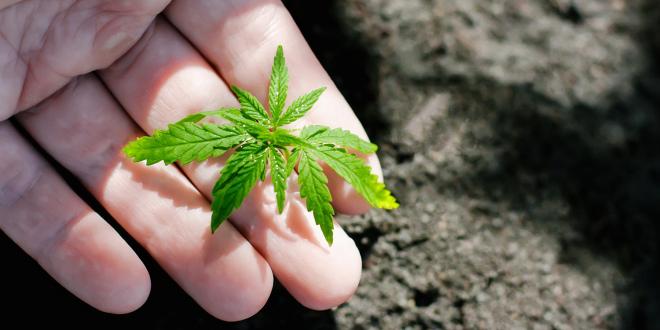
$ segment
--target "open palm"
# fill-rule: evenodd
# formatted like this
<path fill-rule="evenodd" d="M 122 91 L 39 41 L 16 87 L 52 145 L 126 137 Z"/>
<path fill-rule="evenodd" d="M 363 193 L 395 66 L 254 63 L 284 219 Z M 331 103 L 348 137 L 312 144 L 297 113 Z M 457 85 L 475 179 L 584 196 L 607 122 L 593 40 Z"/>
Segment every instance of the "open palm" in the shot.
<path fill-rule="evenodd" d="M 84 301 L 101 310 L 114 313 L 130 312 L 143 304 L 150 290 L 150 278 L 142 262 L 112 227 L 79 198 L 7 119 L 13 116 L 48 154 L 77 176 L 106 209 L 206 311 L 223 320 L 239 320 L 255 314 L 265 303 L 272 289 L 273 275 L 303 304 L 313 309 L 326 309 L 342 303 L 352 295 L 360 279 L 361 260 L 354 242 L 335 223 L 333 246 L 328 246 L 297 192 L 295 176 L 290 179 L 287 210 L 279 216 L 269 181 L 257 185 L 239 210 L 213 236 L 209 229 L 211 189 L 222 167 L 222 159 L 178 168 L 131 163 L 120 152 L 126 142 L 194 112 L 238 104 L 227 86 L 233 83 L 254 92 L 263 102 L 266 97 L 272 56 L 278 44 L 285 45 L 291 78 L 289 96 L 295 98 L 314 86 L 329 86 L 315 108 L 303 118 L 306 124 L 316 123 L 348 129 L 366 139 L 363 128 L 309 48 L 286 9 L 276 0 L 191 1 L 35 0 L 0 0 L 0 228 L 48 271 L 60 283 Z M 364 213 L 369 206 L 334 173 L 328 172 L 334 207 L 344 213 Z M 370 157 L 370 165 L 379 173 L 378 159 Z"/>

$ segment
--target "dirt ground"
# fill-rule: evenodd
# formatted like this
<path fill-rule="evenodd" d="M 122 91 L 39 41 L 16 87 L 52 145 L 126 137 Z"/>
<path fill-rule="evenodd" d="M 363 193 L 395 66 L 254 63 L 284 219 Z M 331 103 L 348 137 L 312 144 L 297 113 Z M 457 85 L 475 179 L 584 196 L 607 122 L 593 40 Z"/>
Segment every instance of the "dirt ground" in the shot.
<path fill-rule="evenodd" d="M 43 312 L 53 324 L 92 324 L 112 327 L 142 325 L 152 328 L 215 328 L 250 329 L 299 326 L 315 329 L 660 329 L 660 73 L 660 4 L 653 0 L 499 0 L 353 0 L 318 2 L 293 0 L 285 1 L 315 51 L 378 144 L 386 179 L 403 206 L 395 212 L 374 211 L 362 217 L 342 217 L 340 221 L 358 244 L 364 260 L 363 277 L 355 297 L 333 311 L 313 312 L 299 305 L 278 285 L 266 308 L 250 320 L 232 324 L 218 323 L 196 306 L 162 272 L 154 274 L 152 295 L 143 309 L 128 316 L 107 316 L 79 303 L 45 275 L 4 237 L 0 246 L 17 270 L 10 273 L 8 282 L 35 281 L 26 295 L 24 285 L 3 295 L 16 303 L 5 318 L 28 308 Z"/>

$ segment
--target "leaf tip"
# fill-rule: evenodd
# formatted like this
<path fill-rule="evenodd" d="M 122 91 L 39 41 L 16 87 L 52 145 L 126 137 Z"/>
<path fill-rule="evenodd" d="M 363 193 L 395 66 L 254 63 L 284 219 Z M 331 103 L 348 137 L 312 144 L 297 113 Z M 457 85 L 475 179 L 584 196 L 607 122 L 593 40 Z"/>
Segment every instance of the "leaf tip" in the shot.
<path fill-rule="evenodd" d="M 126 157 L 127 156 L 130 159 L 132 160 L 132 147 L 133 141 L 131 141 L 122 148 L 122 151 Z"/>
<path fill-rule="evenodd" d="M 390 210 L 394 210 L 399 208 L 400 204 L 394 198 L 393 200 L 383 207 L 383 209 Z"/>
<path fill-rule="evenodd" d="M 230 88 L 232 92 L 238 96 L 242 90 L 242 89 L 237 86 L 232 84 L 231 86 L 230 84 Z"/>
<path fill-rule="evenodd" d="M 224 223 L 224 219 L 219 218 L 215 211 L 213 211 L 210 228 L 211 228 L 211 233 L 214 234 L 222 223 L 223 221 Z"/>
<path fill-rule="evenodd" d="M 331 228 L 329 232 L 330 233 L 323 232 L 324 236 L 325 239 L 329 246 L 332 246 L 333 244 L 333 232 Z"/>
<path fill-rule="evenodd" d="M 399 203 L 389 190 L 385 189 L 383 189 L 384 195 L 385 195 L 379 202 L 377 206 L 377 207 L 382 209 L 391 210 L 398 209 L 400 205 Z"/>

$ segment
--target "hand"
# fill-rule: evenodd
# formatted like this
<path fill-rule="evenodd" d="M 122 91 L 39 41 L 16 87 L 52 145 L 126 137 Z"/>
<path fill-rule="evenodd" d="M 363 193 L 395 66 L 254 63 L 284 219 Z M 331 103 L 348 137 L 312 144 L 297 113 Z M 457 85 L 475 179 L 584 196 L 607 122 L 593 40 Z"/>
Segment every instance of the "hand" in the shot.
<path fill-rule="evenodd" d="M 307 123 L 317 123 L 351 130 L 363 137 L 367 136 L 354 114 L 312 53 L 289 14 L 279 1 L 264 0 L 204 1 L 175 1 L 168 6 L 167 0 L 120 2 L 110 0 L 66 1 L 32 0 L 0 0 L 0 121 L 0 194 L 0 228 L 48 271 L 60 283 L 88 304 L 106 312 L 127 313 L 144 304 L 150 289 L 150 279 L 142 262 L 111 226 L 81 200 L 6 119 L 17 113 L 16 119 L 46 152 L 77 176 L 106 209 L 206 311 L 223 320 L 240 320 L 255 314 L 265 303 L 272 289 L 273 274 L 302 305 L 322 310 L 341 304 L 352 295 L 360 279 L 361 259 L 355 244 L 336 223 L 333 244 L 330 248 L 296 192 L 295 178 L 291 181 L 285 213 L 277 216 L 272 186 L 266 183 L 258 184 L 240 209 L 213 236 L 210 232 L 210 189 L 218 176 L 223 161 L 212 161 L 180 168 L 135 164 L 125 158 L 120 151 L 127 141 L 195 112 L 238 104 L 226 86 L 234 84 L 253 92 L 263 101 L 266 97 L 272 59 L 278 43 L 284 46 L 291 79 L 288 102 L 311 88 L 325 86 L 329 88 L 305 119 Z M 367 211 L 368 205 L 334 173 L 328 173 L 335 207 L 339 212 L 355 214 Z M 376 172 L 381 170 L 376 157 L 367 159 Z"/>

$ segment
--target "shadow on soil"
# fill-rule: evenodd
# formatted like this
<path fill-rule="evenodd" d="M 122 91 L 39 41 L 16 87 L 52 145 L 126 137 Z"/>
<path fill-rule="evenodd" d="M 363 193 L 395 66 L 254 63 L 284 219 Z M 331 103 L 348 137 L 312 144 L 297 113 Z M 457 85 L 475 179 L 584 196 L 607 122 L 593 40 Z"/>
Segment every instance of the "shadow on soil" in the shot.
<path fill-rule="evenodd" d="M 631 280 L 621 291 L 630 295 L 624 304 L 619 304 L 622 328 L 639 329 L 655 329 L 660 327 L 660 288 L 657 279 L 660 275 L 660 186 L 660 70 L 657 23 L 660 15 L 657 9 L 648 13 L 647 29 L 639 37 L 640 42 L 648 46 L 649 66 L 635 80 L 635 91 L 629 98 L 616 101 L 607 109 L 577 107 L 565 113 L 556 113 L 557 108 L 525 87 L 514 87 L 508 90 L 498 91 L 495 85 L 489 95 L 508 95 L 509 109 L 500 109 L 491 124 L 500 145 L 499 165 L 496 170 L 478 173 L 471 181 L 508 189 L 504 196 L 511 199 L 511 204 L 525 207 L 526 194 L 536 194 L 549 188 L 558 190 L 569 204 L 571 224 L 585 237 L 583 242 L 564 241 L 563 262 L 570 264 L 573 259 L 571 246 L 584 244 L 593 253 L 614 260 Z"/>
<path fill-rule="evenodd" d="M 652 329 L 660 327 L 660 286 L 656 280 L 660 275 L 660 199 L 660 84 L 660 11 L 655 3 L 649 0 L 645 26 L 638 39 L 646 48 L 649 65 L 634 81 L 635 90 L 628 98 L 615 101 L 606 109 L 577 106 L 568 110 L 536 93 L 528 86 L 499 85 L 487 79 L 478 83 L 447 77 L 426 84 L 459 92 L 471 103 L 482 102 L 482 107 L 454 112 L 466 122 L 486 118 L 494 134 L 489 141 L 473 141 L 497 150 L 496 167 L 470 174 L 460 180 L 475 187 L 465 189 L 465 193 L 504 190 L 497 198 L 506 199 L 513 208 L 530 208 L 526 201 L 530 195 L 542 200 L 546 191 L 557 191 L 569 206 L 569 223 L 582 237 L 574 241 L 563 237 L 561 263 L 571 264 L 578 263 L 574 254 L 577 249 L 585 248 L 595 255 L 614 261 L 631 281 L 619 290 L 629 296 L 618 306 L 622 321 L 621 328 Z M 357 113 L 372 138 L 378 142 L 393 142 L 397 159 L 413 158 L 408 151 L 396 149 L 398 141 L 385 141 L 390 126 L 377 109 L 378 89 L 377 74 L 379 59 L 369 53 L 368 47 L 341 33 L 342 28 L 328 12 L 333 12 L 335 4 L 325 3 L 321 11 L 302 1 L 286 2 L 315 51 Z M 369 255 L 370 245 L 359 246 L 363 255 Z M 540 228 L 550 224 L 543 224 L 544 219 L 538 219 Z M 352 58 L 352 62 L 343 62 L 341 58 Z M 378 235 L 366 231 L 363 236 Z M 439 190 L 447 182 L 438 183 Z M 332 47 L 339 44 L 346 45 L 340 48 Z M 357 237 L 357 242 L 366 241 Z"/>
<path fill-rule="evenodd" d="M 548 191 L 557 191 L 568 204 L 570 224 L 582 237 L 573 241 L 562 237 L 562 263 L 571 264 L 578 263 L 573 254 L 576 249 L 585 248 L 595 255 L 613 260 L 628 277 L 629 282 L 619 290 L 629 296 L 618 306 L 622 321 L 621 327 L 627 329 L 655 329 L 660 327 L 660 287 L 657 280 L 660 275 L 660 150 L 660 52 L 658 33 L 659 10 L 648 12 L 647 28 L 639 37 L 640 43 L 647 45 L 649 65 L 634 81 L 635 90 L 628 98 L 614 101 L 608 109 L 598 109 L 581 106 L 566 110 L 526 86 L 504 86 L 486 79 L 479 82 L 443 79 L 426 83 L 441 89 L 456 91 L 470 101 L 454 104 L 450 120 L 463 121 L 468 125 L 472 122 L 486 122 L 492 134 L 485 139 L 477 138 L 469 142 L 494 150 L 496 166 L 476 166 L 481 170 L 458 178 L 457 182 L 437 181 L 436 185 L 440 191 L 461 185 L 466 194 L 488 194 L 497 191 L 492 198 L 503 199 L 513 208 L 528 211 L 535 207 L 529 203 L 529 199 L 542 200 Z M 541 228 L 550 225 L 541 218 L 536 220 Z M 470 105 L 475 103 L 483 105 L 476 109 Z"/>

